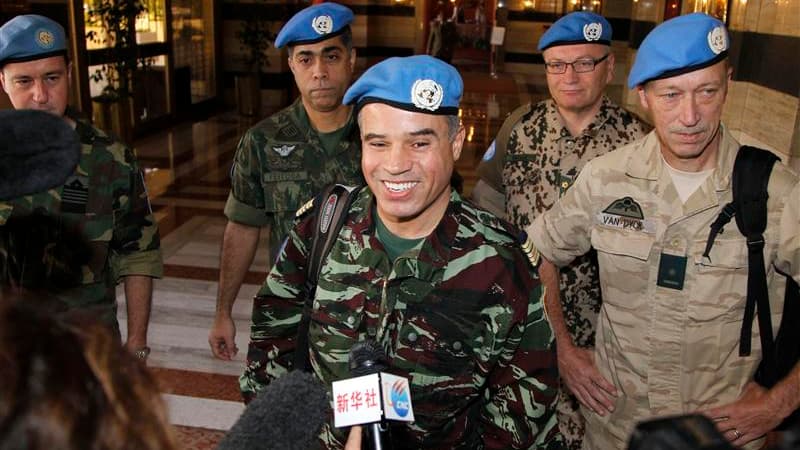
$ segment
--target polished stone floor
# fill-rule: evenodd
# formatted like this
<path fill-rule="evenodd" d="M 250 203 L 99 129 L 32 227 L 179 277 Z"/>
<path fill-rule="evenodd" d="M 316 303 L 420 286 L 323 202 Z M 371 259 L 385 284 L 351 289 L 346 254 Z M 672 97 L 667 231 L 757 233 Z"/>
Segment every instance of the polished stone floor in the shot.
<path fill-rule="evenodd" d="M 251 300 L 267 270 L 267 242 L 262 241 L 234 308 L 239 354 L 233 362 L 213 359 L 207 343 L 207 334 L 213 318 L 218 275 L 219 250 L 225 222 L 223 208 L 230 186 L 228 175 L 238 139 L 255 120 L 240 117 L 234 113 L 224 113 L 200 122 L 183 124 L 168 131 L 139 140 L 133 144 L 144 169 L 154 211 L 160 224 L 166 277 L 156 281 L 149 335 L 152 351 L 149 363 L 159 380 L 170 409 L 170 417 L 184 448 L 213 448 L 224 431 L 228 429 L 242 411 L 236 378 L 243 369 L 244 351 L 247 346 Z M 464 179 L 465 193 L 469 193 L 475 181 L 475 168 L 508 113 L 522 103 L 540 100 L 545 94 L 544 80 L 518 75 L 500 74 L 496 79 L 483 72 L 464 71 L 465 93 L 460 115 L 467 132 L 467 143 L 456 168 Z M 124 326 L 124 307 L 120 307 L 120 323 Z M 120 289 L 117 297 L 124 302 Z"/>

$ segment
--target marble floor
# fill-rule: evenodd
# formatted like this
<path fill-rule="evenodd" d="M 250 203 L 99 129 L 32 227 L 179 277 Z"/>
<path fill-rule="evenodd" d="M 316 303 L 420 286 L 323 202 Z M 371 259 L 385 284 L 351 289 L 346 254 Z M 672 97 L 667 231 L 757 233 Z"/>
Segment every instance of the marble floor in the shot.
<path fill-rule="evenodd" d="M 221 361 L 212 357 L 207 341 L 207 334 L 213 319 L 217 287 L 219 250 L 226 220 L 223 214 L 223 207 L 230 187 L 228 175 L 238 139 L 254 121 L 230 113 L 224 113 L 200 122 L 182 124 L 168 131 L 139 140 L 133 144 L 144 169 L 153 207 L 160 225 L 165 264 L 165 278 L 156 281 L 148 340 L 152 351 L 148 363 L 158 379 L 179 439 L 185 449 L 211 449 L 242 411 L 237 380 L 243 366 L 248 337 L 251 300 L 267 270 L 268 242 L 262 241 L 234 307 L 239 353 L 233 361 Z M 547 88 L 529 77 L 500 74 L 496 79 L 483 72 L 464 71 L 465 93 L 460 115 L 467 131 L 467 143 L 456 168 L 464 179 L 465 192 L 469 193 L 475 181 L 475 168 L 508 113 L 524 102 L 537 101 L 545 95 Z M 120 324 L 125 328 L 124 297 L 119 289 Z"/>

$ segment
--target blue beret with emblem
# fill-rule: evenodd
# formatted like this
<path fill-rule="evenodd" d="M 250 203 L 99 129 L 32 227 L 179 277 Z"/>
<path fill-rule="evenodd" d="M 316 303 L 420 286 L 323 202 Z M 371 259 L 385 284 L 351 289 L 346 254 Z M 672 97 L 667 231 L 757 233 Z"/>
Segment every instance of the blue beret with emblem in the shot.
<path fill-rule="evenodd" d="M 728 33 L 723 23 L 717 19 L 703 13 L 692 13 L 668 20 L 654 28 L 645 38 L 639 48 L 628 78 L 628 88 L 633 88 L 652 80 L 667 78 L 701 69 L 713 65 L 727 57 L 729 45 Z"/>
<path fill-rule="evenodd" d="M 0 29 L 0 66 L 8 63 L 29 61 L 59 55 L 66 55 L 67 47 L 66 35 L 62 26 L 49 18 L 39 15 L 19 15 L 5 23 Z"/>
<path fill-rule="evenodd" d="M 353 20 L 355 14 L 348 8 L 337 3 L 327 2 L 310 6 L 296 13 L 282 28 L 278 34 L 274 44 L 277 49 L 287 45 L 310 44 L 334 37 L 342 33 Z"/>
<path fill-rule="evenodd" d="M 343 100 L 344 104 L 354 104 L 359 108 L 368 103 L 382 103 L 409 111 L 440 115 L 457 115 L 463 91 L 463 81 L 458 71 L 448 63 L 428 55 L 416 55 L 407 57 L 395 57 L 389 58 L 369 68 L 346 92 Z"/>
<path fill-rule="evenodd" d="M 612 38 L 612 28 L 609 22 L 603 17 L 594 13 L 581 11 L 568 14 L 553 23 L 540 39 L 538 45 L 538 50 L 543 51 L 550 47 L 562 45 L 589 44 L 593 43 L 597 44 L 610 45 Z"/>

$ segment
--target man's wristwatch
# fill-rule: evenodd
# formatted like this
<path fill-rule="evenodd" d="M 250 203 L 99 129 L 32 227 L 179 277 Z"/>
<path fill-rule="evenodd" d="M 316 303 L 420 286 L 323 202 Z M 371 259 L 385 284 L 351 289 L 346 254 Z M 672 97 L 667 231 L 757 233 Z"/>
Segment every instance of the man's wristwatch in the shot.
<path fill-rule="evenodd" d="M 147 359 L 150 353 L 150 348 L 146 346 L 132 352 L 137 359 L 145 360 Z"/>

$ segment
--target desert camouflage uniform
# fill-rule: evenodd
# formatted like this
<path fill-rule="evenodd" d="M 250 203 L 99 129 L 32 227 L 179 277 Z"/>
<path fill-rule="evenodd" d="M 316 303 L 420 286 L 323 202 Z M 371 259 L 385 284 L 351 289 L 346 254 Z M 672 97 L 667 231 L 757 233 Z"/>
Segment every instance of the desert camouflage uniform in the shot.
<path fill-rule="evenodd" d="M 549 211 L 538 217 L 529 231 L 534 242 L 543 255 L 560 267 L 593 247 L 597 250 L 603 299 L 596 336 L 595 359 L 600 373 L 615 386 L 620 395 L 615 399 L 614 412 L 603 417 L 582 409 L 586 422 L 585 448 L 607 450 L 624 448 L 635 423 L 653 416 L 688 413 L 729 403 L 738 398 L 744 385 L 751 380 L 761 356 L 757 322 L 753 328 L 751 356 L 739 357 L 738 346 L 747 289 L 747 239 L 730 223 L 717 238 L 708 258 L 702 257 L 711 225 L 724 205 L 732 201 L 731 176 L 738 144 L 723 126 L 716 170 L 684 204 L 679 197 L 661 156 L 658 139 L 654 132 L 643 139 L 588 163 L 568 193 Z M 797 176 L 781 164 L 776 164 L 769 185 L 768 222 L 764 252 L 775 330 L 781 315 L 785 278 L 775 273 L 777 269 L 800 281 L 800 187 Z M 687 257 L 683 289 L 668 288 L 657 285 L 660 262 L 671 260 L 663 255 Z M 755 441 L 745 448 L 759 448 L 763 441 Z"/>
<path fill-rule="evenodd" d="M 322 267 L 311 316 L 310 353 L 314 374 L 330 388 L 331 382 L 349 377 L 348 354 L 354 343 L 371 338 L 382 344 L 390 360 L 390 371 L 409 378 L 416 422 L 392 429 L 395 448 L 479 449 L 484 448 L 555 448 L 558 429 L 554 411 L 557 388 L 553 335 L 543 310 L 542 290 L 529 261 L 503 221 L 464 202 L 455 192 L 441 222 L 420 247 L 390 261 L 376 235 L 372 214 L 374 196 L 365 187 L 351 206 L 348 218 Z M 246 398 L 285 372 L 294 350 L 294 339 L 301 313 L 306 258 L 313 227 L 311 214 L 292 229 L 289 240 L 255 300 L 247 367 L 239 382 Z M 346 430 L 335 429 L 328 423 L 320 436 L 326 448 L 341 448 Z"/>
<path fill-rule="evenodd" d="M 36 229 L 48 234 L 42 237 L 27 236 L 35 240 L 46 239 L 48 243 L 39 243 L 46 254 L 17 263 L 18 267 L 27 266 L 22 273 L 23 285 L 35 288 L 48 287 L 70 308 L 91 309 L 99 319 L 117 329 L 115 286 L 127 275 L 161 277 L 163 273 L 162 259 L 157 223 L 153 216 L 141 172 L 133 152 L 125 146 L 87 123 L 76 119 L 76 130 L 82 144 L 82 155 L 74 175 L 70 176 L 62 187 L 0 203 L 0 222 L 3 226 L 19 219 L 25 220 L 37 216 L 31 223 L 35 227 L 49 221 L 58 225 L 56 230 L 40 226 Z M 0 241 L 1 251 L 6 258 L 9 245 L 14 245 L 14 239 L 4 235 Z M 73 267 L 64 267 L 65 252 L 77 253 L 72 261 L 82 261 Z M 50 286 L 30 286 L 39 281 L 41 273 L 46 273 L 46 282 Z M 31 267 L 31 260 L 41 260 L 41 265 Z"/>
<path fill-rule="evenodd" d="M 644 135 L 646 126 L 630 113 L 603 97 L 600 109 L 594 119 L 579 136 L 573 137 L 565 126 L 552 99 L 542 101 L 533 106 L 512 128 L 506 149 L 497 148 L 493 159 L 484 162 L 485 170 L 501 172 L 506 198 L 506 219 L 522 230 L 528 227 L 538 215 L 551 208 L 556 201 L 564 195 L 586 163 L 596 157 L 634 141 Z M 593 347 L 596 318 L 601 305 L 601 296 L 597 270 L 596 253 L 591 251 L 561 269 L 561 299 L 565 322 L 575 345 L 585 347 Z M 585 426 L 579 411 L 579 401 L 562 385 L 558 407 L 559 427 L 570 449 L 580 448 Z"/>
<path fill-rule="evenodd" d="M 232 187 L 224 211 L 229 220 L 254 227 L 270 226 L 270 238 L 271 254 L 275 256 L 279 245 L 292 227 L 294 215 L 302 204 L 325 186 L 334 182 L 342 184 L 361 184 L 363 180 L 360 168 L 360 136 L 354 116 L 349 119 L 341 141 L 335 152 L 329 153 L 323 148 L 317 133 L 311 126 L 302 102 L 299 98 L 295 103 L 253 126 L 240 140 L 231 172 Z"/>

